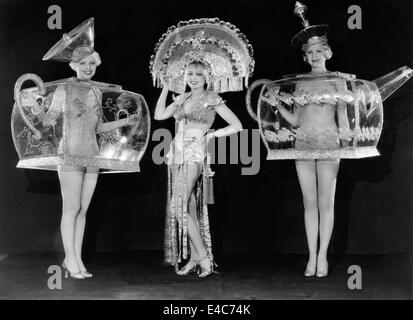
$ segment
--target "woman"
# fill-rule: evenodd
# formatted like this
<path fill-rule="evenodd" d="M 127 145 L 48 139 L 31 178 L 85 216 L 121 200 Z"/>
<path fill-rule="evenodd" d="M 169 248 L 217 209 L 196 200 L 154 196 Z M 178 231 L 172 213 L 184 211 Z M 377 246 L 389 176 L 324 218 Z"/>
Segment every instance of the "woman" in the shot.
<path fill-rule="evenodd" d="M 310 26 L 307 20 L 304 20 L 305 29 L 298 33 L 292 40 L 293 45 L 302 49 L 304 61 L 310 65 L 312 71 L 306 77 L 306 81 L 297 81 L 296 90 L 293 96 L 295 101 L 292 113 L 279 103 L 275 103 L 268 98 L 263 99 L 276 107 L 280 113 L 296 130 L 295 150 L 332 150 L 340 148 L 339 133 L 348 132 L 349 126 L 347 118 L 346 103 L 339 93 L 346 91 L 343 81 L 325 81 L 322 76 L 327 75 L 326 61 L 332 57 L 332 51 L 327 42 L 326 31 L 327 25 Z M 302 193 L 305 212 L 304 217 L 309 253 L 309 257 L 304 276 L 326 277 L 328 273 L 328 266 L 327 253 L 334 223 L 334 200 L 337 174 L 339 169 L 339 159 L 297 159 L 295 165 Z M 320 246 L 317 254 L 318 235 L 320 240 Z M 339 97 L 336 99 L 324 99 L 332 96 Z M 342 141 L 344 147 L 348 141 Z M 338 127 L 335 119 L 337 115 Z"/>
<path fill-rule="evenodd" d="M 189 238 L 190 252 L 190 258 L 186 265 L 176 272 L 180 275 L 186 275 L 200 266 L 201 270 L 199 277 L 206 277 L 214 271 L 214 266 L 209 228 L 206 194 L 209 188 L 205 185 L 210 173 L 207 155 L 207 143 L 210 138 L 226 136 L 241 131 L 243 126 L 235 115 L 225 104 L 215 91 L 209 89 L 207 65 L 199 61 L 192 61 L 186 66 L 184 80 L 191 90 L 177 97 L 173 103 L 165 107 L 167 95 L 169 90 L 167 84 L 163 82 L 163 89 L 156 106 L 154 118 L 158 120 L 168 119 L 173 116 L 176 122 L 176 134 L 168 155 L 169 180 L 168 189 L 169 200 L 167 210 L 167 220 L 170 224 L 166 232 L 166 250 L 167 260 L 177 267 L 181 255 L 185 259 L 187 255 L 187 237 Z M 227 122 L 228 126 L 211 133 L 207 133 L 215 119 L 217 113 Z M 178 242 L 182 242 L 182 251 L 178 252 L 174 249 L 175 244 L 169 242 L 171 237 L 176 237 L 175 233 L 176 223 L 178 224 Z"/>
<path fill-rule="evenodd" d="M 71 55 L 70 67 L 76 72 L 76 78 L 72 78 L 57 87 L 50 108 L 47 113 L 48 121 L 53 122 L 64 113 L 65 129 L 65 134 L 59 145 L 59 152 L 79 156 L 95 156 L 99 154 L 96 134 L 109 131 L 138 121 L 138 115 L 133 115 L 128 118 L 111 122 L 103 123 L 102 112 L 102 94 L 97 86 L 90 82 L 101 62 L 99 55 L 89 46 L 79 46 L 74 49 Z M 58 174 L 63 202 L 63 206 L 61 222 L 61 232 L 65 256 L 62 266 L 67 270 L 72 278 L 79 279 L 89 278 L 93 276 L 86 268 L 82 259 L 82 248 L 86 219 L 86 214 L 95 189 L 98 176 L 99 168 L 86 163 L 85 165 L 62 165 L 58 167 Z"/>
<path fill-rule="evenodd" d="M 164 87 L 158 100 L 154 116 L 155 120 L 164 120 L 173 116 L 176 121 L 176 134 L 168 155 L 168 197 L 165 233 L 165 262 L 174 266 L 178 274 L 182 275 L 201 268 L 200 277 L 208 276 L 215 270 L 211 246 L 207 204 L 212 203 L 212 173 L 209 167 L 209 156 L 207 152 L 208 140 L 214 137 L 220 137 L 232 134 L 243 129 L 239 120 L 228 108 L 218 94 L 231 91 L 242 91 L 248 84 L 248 79 L 254 68 L 253 50 L 246 37 L 233 25 L 218 18 L 202 18 L 179 22 L 177 26 L 172 26 L 164 33 L 155 47 L 155 54 L 151 56 L 150 65 L 154 85 Z M 228 126 L 212 133 L 208 133 L 217 113 L 227 122 Z M 166 106 L 166 101 L 169 90 L 180 94 L 171 105 Z M 184 267 L 179 269 L 180 262 L 188 260 Z"/>

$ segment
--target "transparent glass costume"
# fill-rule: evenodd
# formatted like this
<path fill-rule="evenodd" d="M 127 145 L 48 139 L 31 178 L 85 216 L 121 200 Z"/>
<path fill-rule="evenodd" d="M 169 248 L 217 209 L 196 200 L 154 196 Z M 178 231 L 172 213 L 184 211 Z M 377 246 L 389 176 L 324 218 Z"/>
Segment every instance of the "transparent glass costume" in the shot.
<path fill-rule="evenodd" d="M 327 42 L 327 33 L 328 25 L 311 25 L 305 16 L 308 7 L 296 1 L 294 12 L 302 21 L 304 28 L 291 39 L 291 45 L 302 50 L 308 60 L 307 54 L 313 55 L 309 49 L 316 44 L 323 53 L 323 57 L 315 60 L 323 59 L 323 65 L 321 71 L 299 74 L 286 75 L 283 79 L 274 81 L 266 80 L 258 80 L 253 83 L 248 90 L 246 98 L 247 110 L 254 119 L 258 121 L 260 132 L 264 143 L 268 151 L 267 159 L 315 159 L 360 158 L 375 156 L 379 155 L 377 147 L 383 124 L 383 107 L 382 102 L 412 76 L 413 72 L 410 68 L 402 67 L 372 82 L 358 79 L 354 75 L 337 72 L 325 71 L 325 60 L 331 58 L 332 52 Z M 251 105 L 251 94 L 254 89 L 263 84 L 259 97 L 256 115 Z M 295 121 L 288 121 L 280 114 L 286 110 L 292 114 Z"/>
<path fill-rule="evenodd" d="M 148 143 L 150 130 L 150 122 L 149 113 L 145 100 L 141 95 L 123 90 L 120 86 L 92 81 L 81 81 L 75 78 L 71 78 L 47 83 L 43 83 L 40 78 L 34 75 L 26 74 L 17 81 L 15 91 L 16 102 L 13 109 L 11 123 L 13 140 L 19 157 L 18 167 L 35 169 L 56 170 L 59 165 L 80 166 L 92 166 L 102 168 L 101 172 L 140 171 L 139 162 L 142 157 Z M 102 125 L 134 115 L 139 115 L 141 120 L 136 124 L 113 128 L 107 127 L 102 132 Z M 19 89 L 25 80 L 33 80 L 38 84 L 38 88 Z"/>
<path fill-rule="evenodd" d="M 259 80 L 252 84 L 247 94 L 247 108 L 253 118 L 257 120 L 263 141 L 268 151 L 267 160 L 284 159 L 318 159 L 341 158 L 361 158 L 379 155 L 377 147 L 383 124 L 383 108 L 382 101 L 398 88 L 413 75 L 412 69 L 403 67 L 372 82 L 355 78 L 355 76 L 336 72 L 330 72 L 322 74 L 310 74 L 290 75 L 281 80 L 274 81 L 264 80 Z M 295 108 L 301 108 L 299 125 L 295 127 L 285 120 L 275 106 L 280 104 L 293 113 Z M 251 105 L 251 91 L 263 84 L 259 96 L 256 116 Z"/>
<path fill-rule="evenodd" d="M 15 103 L 12 114 L 11 124 L 13 141 L 20 160 L 17 166 L 23 168 L 54 170 L 61 166 L 100 167 L 102 172 L 139 171 L 139 164 L 148 144 L 150 129 L 150 119 L 148 107 L 142 95 L 123 90 L 121 86 L 88 80 L 82 80 L 71 78 L 44 83 L 40 77 L 34 74 L 23 74 L 16 82 L 14 90 Z M 94 20 L 93 16 L 63 36 L 44 56 L 42 60 L 53 60 L 68 63 L 79 63 L 84 59 L 92 55 L 96 68 L 101 62 L 99 54 L 94 51 Z M 33 81 L 37 87 L 22 90 L 22 86 L 28 80 Z M 131 124 L 125 120 L 133 115 L 140 120 Z"/>

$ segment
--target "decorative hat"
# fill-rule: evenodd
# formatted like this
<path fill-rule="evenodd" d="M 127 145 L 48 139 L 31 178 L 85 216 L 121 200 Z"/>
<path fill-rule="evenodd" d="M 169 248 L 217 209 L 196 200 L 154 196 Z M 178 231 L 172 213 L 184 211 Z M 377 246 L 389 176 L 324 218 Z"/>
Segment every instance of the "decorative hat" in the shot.
<path fill-rule="evenodd" d="M 87 20 L 68 33 L 63 35 L 62 39 L 55 44 L 45 55 L 42 60 L 51 60 L 67 62 L 77 62 L 88 56 L 94 52 L 94 18 L 92 17 Z"/>
<path fill-rule="evenodd" d="M 305 52 L 310 46 L 318 43 L 323 44 L 327 44 L 327 29 L 330 27 L 327 25 L 315 25 L 311 26 L 309 22 L 305 17 L 305 14 L 307 10 L 307 7 L 301 3 L 297 1 L 295 4 L 294 14 L 298 16 L 302 19 L 302 23 L 305 28 L 302 30 L 293 37 L 291 41 L 292 46 L 300 48 Z"/>
<path fill-rule="evenodd" d="M 248 86 L 248 78 L 252 74 L 254 67 L 253 50 L 246 37 L 232 24 L 222 21 L 218 18 L 204 18 L 178 22 L 177 27 L 172 26 L 163 34 L 155 48 L 155 54 L 150 57 L 150 70 L 152 74 L 154 85 L 161 87 L 161 78 L 168 84 L 170 90 L 177 93 L 182 93 L 185 89 L 184 74 L 186 66 L 192 62 L 199 61 L 206 65 L 210 76 L 210 84 L 216 92 L 239 91 L 243 90 L 243 85 Z"/>

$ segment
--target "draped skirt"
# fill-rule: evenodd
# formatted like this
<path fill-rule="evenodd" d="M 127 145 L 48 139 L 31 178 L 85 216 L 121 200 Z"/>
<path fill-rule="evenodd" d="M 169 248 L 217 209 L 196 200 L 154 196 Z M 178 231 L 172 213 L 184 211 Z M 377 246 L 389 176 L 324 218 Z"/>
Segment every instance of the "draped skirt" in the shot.
<path fill-rule="evenodd" d="M 209 156 L 206 150 L 206 144 L 203 137 L 184 140 L 176 137 L 172 143 L 171 148 L 167 155 L 168 159 L 168 187 L 164 242 L 165 262 L 172 265 L 177 269 L 179 264 L 184 260 L 189 259 L 190 249 L 188 235 L 188 202 L 189 198 L 187 182 L 188 164 L 196 164 L 202 166 L 202 171 L 193 189 L 195 200 L 196 214 L 197 222 L 202 240 L 207 252 L 208 257 L 213 260 L 208 210 L 208 204 L 213 204 L 213 189 L 212 180 L 213 172 L 211 172 L 209 164 Z"/>

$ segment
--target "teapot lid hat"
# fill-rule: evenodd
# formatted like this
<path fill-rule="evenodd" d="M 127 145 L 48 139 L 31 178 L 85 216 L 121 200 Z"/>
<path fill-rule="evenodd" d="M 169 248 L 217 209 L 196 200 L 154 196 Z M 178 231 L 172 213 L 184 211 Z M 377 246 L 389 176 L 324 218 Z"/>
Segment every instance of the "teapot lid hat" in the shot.
<path fill-rule="evenodd" d="M 43 60 L 51 60 L 67 62 L 77 62 L 90 55 L 94 53 L 94 18 L 92 17 L 82 23 L 74 29 L 69 32 L 64 34 L 62 38 L 44 55 Z"/>
<path fill-rule="evenodd" d="M 293 47 L 300 48 L 305 51 L 311 46 L 319 43 L 327 46 L 327 31 L 329 26 L 324 24 L 320 25 L 310 25 L 309 21 L 306 19 L 305 14 L 307 10 L 306 6 L 297 1 L 295 4 L 294 14 L 301 18 L 304 29 L 297 33 L 291 40 L 291 44 Z"/>

